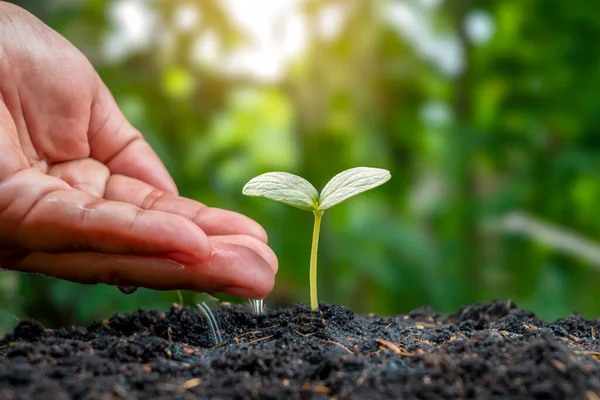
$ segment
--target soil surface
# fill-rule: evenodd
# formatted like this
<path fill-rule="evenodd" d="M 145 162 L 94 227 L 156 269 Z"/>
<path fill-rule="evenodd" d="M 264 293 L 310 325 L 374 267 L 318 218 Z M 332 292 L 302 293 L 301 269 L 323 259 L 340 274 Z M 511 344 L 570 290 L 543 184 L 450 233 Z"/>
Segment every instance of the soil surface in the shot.
<path fill-rule="evenodd" d="M 208 325 L 199 309 L 175 305 L 167 314 L 144 309 L 132 314 L 118 314 L 109 319 L 88 326 L 50 330 L 35 321 L 23 321 L 0 342 L 0 399 L 361 399 L 458 399 L 462 398 L 561 399 L 600 400 L 600 320 L 588 320 L 575 315 L 548 324 L 508 300 L 467 306 L 451 316 L 440 315 L 425 307 L 396 317 L 360 316 L 345 307 L 322 304 L 319 313 L 311 313 L 307 306 L 299 305 L 294 309 L 268 310 L 256 318 L 246 306 L 222 304 L 215 311 L 223 341 L 216 346 Z"/>

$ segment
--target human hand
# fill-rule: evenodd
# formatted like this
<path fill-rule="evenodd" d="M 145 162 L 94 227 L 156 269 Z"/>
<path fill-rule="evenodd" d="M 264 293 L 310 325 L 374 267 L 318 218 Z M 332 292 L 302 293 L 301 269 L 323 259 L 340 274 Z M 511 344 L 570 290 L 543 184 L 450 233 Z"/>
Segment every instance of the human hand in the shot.
<path fill-rule="evenodd" d="M 109 91 L 85 56 L 65 39 L 28 12 L 11 4 L 0 2 L 0 268 L 42 274 L 81 283 L 103 283 L 122 286 L 138 286 L 160 290 L 186 289 L 209 292 L 225 292 L 245 298 L 264 298 L 272 289 L 277 268 L 277 258 L 267 244 L 267 235 L 259 224 L 240 214 L 210 207 L 178 196 L 176 187 L 165 167 L 143 137 L 123 116 Z"/>

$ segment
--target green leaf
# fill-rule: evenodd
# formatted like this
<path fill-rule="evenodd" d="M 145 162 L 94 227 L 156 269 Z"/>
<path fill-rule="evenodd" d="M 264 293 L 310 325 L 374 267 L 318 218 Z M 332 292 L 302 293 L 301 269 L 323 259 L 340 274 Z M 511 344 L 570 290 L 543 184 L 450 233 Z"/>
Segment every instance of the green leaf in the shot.
<path fill-rule="evenodd" d="M 319 210 L 325 210 L 351 197 L 381 185 L 388 181 L 391 177 L 390 172 L 384 169 L 365 167 L 357 167 L 342 172 L 332 178 L 322 190 L 319 200 Z"/>
<path fill-rule="evenodd" d="M 319 195 L 313 185 L 303 178 L 286 172 L 270 172 L 258 176 L 249 181 L 243 188 L 242 193 L 248 196 L 263 197 L 290 205 L 305 210 L 311 211 L 315 209 L 318 201 Z"/>

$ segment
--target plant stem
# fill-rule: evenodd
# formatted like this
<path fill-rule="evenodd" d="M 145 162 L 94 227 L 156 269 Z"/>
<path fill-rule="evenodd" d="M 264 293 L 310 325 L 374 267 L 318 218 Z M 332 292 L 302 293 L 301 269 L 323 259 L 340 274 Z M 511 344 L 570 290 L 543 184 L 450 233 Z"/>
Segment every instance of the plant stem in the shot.
<path fill-rule="evenodd" d="M 311 307 L 313 311 L 318 311 L 317 284 L 317 257 L 318 247 L 320 228 L 323 211 L 317 210 L 313 211 L 315 217 L 314 224 L 311 253 L 310 264 L 310 293 Z"/>

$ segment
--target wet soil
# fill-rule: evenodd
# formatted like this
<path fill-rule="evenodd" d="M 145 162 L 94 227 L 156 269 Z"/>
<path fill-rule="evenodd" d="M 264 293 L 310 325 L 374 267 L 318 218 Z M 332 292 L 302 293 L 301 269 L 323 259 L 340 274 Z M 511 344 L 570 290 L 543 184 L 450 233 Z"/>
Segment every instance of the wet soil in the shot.
<path fill-rule="evenodd" d="M 267 310 L 263 316 L 254 317 L 247 306 L 222 304 L 215 311 L 223 341 L 215 346 L 209 327 L 200 310 L 176 305 L 167 313 L 147 310 L 117 315 L 89 326 L 50 330 L 35 321 L 23 321 L 0 342 L 0 399 L 371 399 L 494 399 L 600 399 L 600 320 L 587 320 L 577 315 L 549 323 L 509 301 L 497 301 L 465 307 L 453 315 L 439 315 L 426 307 L 395 317 L 361 316 L 344 307 L 322 304 L 319 313 L 311 313 L 307 306 L 299 305 L 295 309 Z"/>

